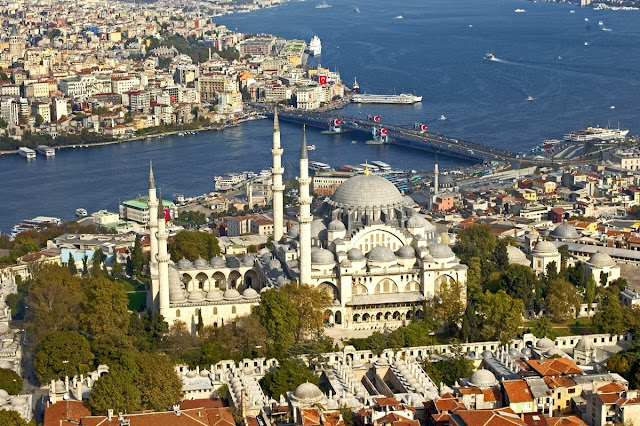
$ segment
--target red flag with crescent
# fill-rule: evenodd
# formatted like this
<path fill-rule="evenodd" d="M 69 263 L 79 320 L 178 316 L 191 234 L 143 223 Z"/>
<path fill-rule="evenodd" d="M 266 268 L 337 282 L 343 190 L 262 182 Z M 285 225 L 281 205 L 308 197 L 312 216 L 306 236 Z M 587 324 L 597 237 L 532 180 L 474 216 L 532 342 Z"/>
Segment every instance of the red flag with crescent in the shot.
<path fill-rule="evenodd" d="M 377 115 L 373 117 L 373 121 L 376 122 L 380 122 L 381 118 L 379 115 Z"/>

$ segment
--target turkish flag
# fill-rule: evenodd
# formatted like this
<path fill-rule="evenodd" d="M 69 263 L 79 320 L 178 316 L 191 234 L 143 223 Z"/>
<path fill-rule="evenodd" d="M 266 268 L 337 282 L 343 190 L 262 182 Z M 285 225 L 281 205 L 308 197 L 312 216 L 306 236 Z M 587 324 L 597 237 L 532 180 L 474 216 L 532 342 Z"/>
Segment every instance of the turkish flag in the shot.
<path fill-rule="evenodd" d="M 320 75 L 319 78 L 319 82 L 322 86 L 323 85 L 327 84 L 327 76 L 325 75 Z"/>

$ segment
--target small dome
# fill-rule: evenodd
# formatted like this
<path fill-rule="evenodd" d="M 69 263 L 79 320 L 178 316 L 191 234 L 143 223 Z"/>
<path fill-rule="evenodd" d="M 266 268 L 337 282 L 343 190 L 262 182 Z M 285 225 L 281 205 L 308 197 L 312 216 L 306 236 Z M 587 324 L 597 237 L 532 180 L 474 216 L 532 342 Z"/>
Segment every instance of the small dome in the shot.
<path fill-rule="evenodd" d="M 548 357 L 557 356 L 563 357 L 566 355 L 565 352 L 558 348 L 554 346 L 546 352 L 546 356 Z"/>
<path fill-rule="evenodd" d="M 539 349 L 547 350 L 555 346 L 554 342 L 550 339 L 546 337 L 543 337 L 536 342 L 536 347 Z"/>
<path fill-rule="evenodd" d="M 234 256 L 230 256 L 226 258 L 226 267 L 233 268 L 239 268 L 241 265 L 240 259 Z"/>
<path fill-rule="evenodd" d="M 324 395 L 318 387 L 311 383 L 307 382 L 298 386 L 294 392 L 292 398 L 297 401 L 305 403 L 312 403 L 320 401 L 324 396 Z"/>
<path fill-rule="evenodd" d="M 498 385 L 498 382 L 495 376 L 491 371 L 484 369 L 479 369 L 473 373 L 470 379 L 469 378 L 469 383 L 475 386 L 482 388 L 486 388 Z"/>
<path fill-rule="evenodd" d="M 253 266 L 255 261 L 255 256 L 251 254 L 248 254 L 243 257 L 241 262 L 243 266 Z"/>
<path fill-rule="evenodd" d="M 426 220 L 416 214 L 415 214 L 409 218 L 406 224 L 407 228 L 424 228 L 425 224 L 426 224 Z"/>
<path fill-rule="evenodd" d="M 291 227 L 291 229 L 287 232 L 287 236 L 291 238 L 297 238 L 299 235 L 299 225 L 295 225 Z"/>
<path fill-rule="evenodd" d="M 208 262 L 204 259 L 202 258 L 198 258 L 193 262 L 193 266 L 196 268 L 203 268 L 208 266 Z"/>
<path fill-rule="evenodd" d="M 330 222 L 328 228 L 329 231 L 335 231 L 339 232 L 342 231 L 346 231 L 345 225 L 340 221 L 338 220 L 334 220 Z"/>
<path fill-rule="evenodd" d="M 258 297 L 258 294 L 256 290 L 250 287 L 249 286 L 242 294 L 243 298 L 250 299 L 252 299 Z"/>
<path fill-rule="evenodd" d="M 382 246 L 376 246 L 368 253 L 367 257 L 369 261 L 380 262 L 391 262 L 396 260 L 396 256 L 388 247 Z"/>
<path fill-rule="evenodd" d="M 594 348 L 592 341 L 588 339 L 583 337 L 577 344 L 574 349 L 575 350 L 586 351 L 593 350 Z"/>
<path fill-rule="evenodd" d="M 212 290 L 207 293 L 205 298 L 209 301 L 217 301 L 222 299 L 223 297 L 223 293 L 221 290 L 215 289 L 217 290 Z"/>
<path fill-rule="evenodd" d="M 191 268 L 192 266 L 191 262 L 185 258 L 183 258 L 177 263 L 177 267 L 182 269 L 187 268 Z"/>
<path fill-rule="evenodd" d="M 327 229 L 322 219 L 315 219 L 311 224 L 311 236 L 312 238 L 321 239 L 326 237 L 326 229 Z"/>
<path fill-rule="evenodd" d="M 241 297 L 239 292 L 235 289 L 231 288 L 225 291 L 223 295 L 224 299 L 228 300 L 232 300 L 237 299 Z"/>
<path fill-rule="evenodd" d="M 559 225 L 549 234 L 552 238 L 560 240 L 571 239 L 569 240 L 581 238 L 579 234 L 575 227 L 571 225 L 563 223 Z"/>
<path fill-rule="evenodd" d="M 199 301 L 204 300 L 206 295 L 205 294 L 203 291 L 197 290 L 189 293 L 188 301 Z"/>
<path fill-rule="evenodd" d="M 416 254 L 415 249 L 412 247 L 407 245 L 403 245 L 396 253 L 397 257 L 402 258 L 415 258 Z"/>
<path fill-rule="evenodd" d="M 334 264 L 335 260 L 334 254 L 330 251 L 325 249 L 319 249 L 311 253 L 311 264 Z"/>
<path fill-rule="evenodd" d="M 535 247 L 533 249 L 533 254 L 554 254 L 558 252 L 556 246 L 552 243 L 548 241 L 542 241 L 538 243 L 537 243 Z"/>
<path fill-rule="evenodd" d="M 447 244 L 441 243 L 433 243 L 428 248 L 429 252 L 433 258 L 438 259 L 450 258 L 455 256 L 454 252 L 451 249 Z"/>
<path fill-rule="evenodd" d="M 592 266 L 598 268 L 607 267 L 611 267 L 615 266 L 615 262 L 613 260 L 607 253 L 597 252 L 592 255 L 587 263 Z"/>
<path fill-rule="evenodd" d="M 481 355 L 483 359 L 487 359 L 495 357 L 494 356 L 493 352 L 489 350 L 484 350 Z"/>
<path fill-rule="evenodd" d="M 347 254 L 348 260 L 353 261 L 363 260 L 365 256 L 364 255 L 362 251 L 357 248 L 353 248 L 349 250 L 348 250 Z"/>
<path fill-rule="evenodd" d="M 221 257 L 214 257 L 210 260 L 209 265 L 215 268 L 223 268 L 226 266 L 225 263 L 224 259 Z"/>

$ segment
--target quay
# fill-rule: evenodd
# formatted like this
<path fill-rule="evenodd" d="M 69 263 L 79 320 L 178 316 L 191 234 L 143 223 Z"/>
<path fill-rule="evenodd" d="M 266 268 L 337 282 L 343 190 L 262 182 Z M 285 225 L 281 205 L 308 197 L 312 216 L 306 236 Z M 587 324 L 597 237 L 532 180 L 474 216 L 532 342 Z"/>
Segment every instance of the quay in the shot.
<path fill-rule="evenodd" d="M 332 119 L 342 119 L 342 128 L 349 131 L 357 131 L 371 134 L 374 127 L 387 129 L 389 139 L 387 143 L 430 152 L 469 161 L 473 163 L 482 163 L 486 161 L 508 161 L 516 159 L 515 153 L 444 135 L 418 132 L 410 127 L 398 126 L 351 117 L 338 115 L 330 113 L 320 113 L 313 111 L 298 111 L 294 112 L 279 110 L 278 115 L 280 120 L 301 124 L 324 129 L 328 129 Z M 262 109 L 262 113 L 272 117 L 273 111 Z"/>

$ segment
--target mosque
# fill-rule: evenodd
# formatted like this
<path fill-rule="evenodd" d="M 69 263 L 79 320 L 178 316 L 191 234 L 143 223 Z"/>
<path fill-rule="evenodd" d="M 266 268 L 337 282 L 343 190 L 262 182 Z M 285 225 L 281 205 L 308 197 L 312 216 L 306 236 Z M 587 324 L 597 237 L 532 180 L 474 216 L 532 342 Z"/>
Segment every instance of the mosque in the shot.
<path fill-rule="evenodd" d="M 312 213 L 306 137 L 303 130 L 299 168 L 299 222 L 285 233 L 283 199 L 284 186 L 279 124 L 277 110 L 274 116 L 272 184 L 274 219 L 273 250 L 263 249 L 257 256 L 247 255 L 240 259 L 233 256 L 198 259 L 192 262 L 185 259 L 172 261 L 167 250 L 167 234 L 164 212 L 160 209 L 152 169 L 150 169 L 149 186 L 151 273 L 151 289 L 149 306 L 162 314 L 167 322 L 183 321 L 195 331 L 200 320 L 206 325 L 220 326 L 238 316 L 248 315 L 260 299 L 260 292 L 268 288 L 277 288 L 292 280 L 324 289 L 332 295 L 333 303 L 326 313 L 326 319 L 331 325 L 352 329 L 368 329 L 399 326 L 414 318 L 422 318 L 425 303 L 431 303 L 444 285 L 456 281 L 466 290 L 467 266 L 462 264 L 448 245 L 440 242 L 434 226 L 413 210 L 414 201 L 404 195 L 389 181 L 368 171 L 348 179 Z M 460 296 L 466 302 L 466 294 Z"/>

